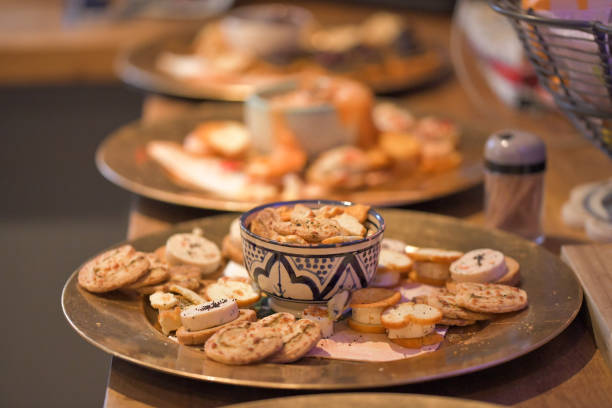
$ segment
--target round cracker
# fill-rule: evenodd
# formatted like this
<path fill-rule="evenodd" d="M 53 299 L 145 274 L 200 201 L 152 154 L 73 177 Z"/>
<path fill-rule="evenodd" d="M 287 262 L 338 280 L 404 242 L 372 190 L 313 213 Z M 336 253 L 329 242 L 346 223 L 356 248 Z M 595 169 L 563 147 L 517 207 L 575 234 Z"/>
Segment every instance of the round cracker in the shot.
<path fill-rule="evenodd" d="M 149 262 L 144 253 L 138 252 L 130 245 L 125 245 L 109 250 L 99 255 L 85 264 L 79 271 L 78 276 L 78 281 L 81 286 L 90 292 L 101 293 L 112 291 L 128 285 L 134 282 L 147 273 L 149 266 Z"/>
<path fill-rule="evenodd" d="M 428 295 L 426 301 L 428 305 L 435 307 L 441 311 L 444 318 L 451 319 L 478 320 L 488 320 L 492 318 L 492 315 L 483 313 L 479 313 L 460 307 L 454 297 L 454 295 L 443 289 L 441 289 L 434 293 Z"/>
<path fill-rule="evenodd" d="M 459 306 L 476 312 L 493 313 L 503 313 L 517 311 L 525 308 L 528 304 L 527 294 L 524 290 L 514 287 L 505 285 L 495 284 L 469 283 L 466 282 L 462 283 L 455 283 L 454 288 L 455 294 L 454 298 Z"/>
<path fill-rule="evenodd" d="M 136 281 L 125 288 L 128 289 L 137 289 L 152 285 L 155 285 L 164 282 L 168 279 L 170 275 L 168 270 L 168 266 L 165 262 L 161 262 L 155 254 L 151 253 L 147 253 L 146 256 L 150 264 L 148 272 Z"/>
<path fill-rule="evenodd" d="M 301 358 L 313 348 L 321 338 L 321 330 L 318 324 L 308 319 L 302 319 L 290 324 L 291 334 L 283 337 L 284 347 L 267 359 L 268 362 L 279 363 L 288 363 L 293 362 Z"/>
<path fill-rule="evenodd" d="M 279 351 L 283 347 L 284 343 L 280 334 L 276 331 L 248 321 L 231 324 L 231 325 L 220 330 L 207 340 L 204 349 L 208 358 L 225 364 L 236 365 L 248 364 L 260 361 Z"/>
<path fill-rule="evenodd" d="M 280 334 L 284 338 L 292 333 L 291 326 L 296 320 L 295 316 L 289 313 L 283 312 L 279 312 L 263 318 L 257 322 L 260 327 L 270 329 Z"/>

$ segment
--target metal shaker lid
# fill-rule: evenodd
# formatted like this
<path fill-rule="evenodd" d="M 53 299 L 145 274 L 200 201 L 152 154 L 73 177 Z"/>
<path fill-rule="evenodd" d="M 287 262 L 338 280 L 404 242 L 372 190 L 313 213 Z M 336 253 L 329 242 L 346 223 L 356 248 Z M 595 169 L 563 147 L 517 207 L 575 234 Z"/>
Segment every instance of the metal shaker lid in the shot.
<path fill-rule="evenodd" d="M 498 131 L 491 135 L 486 142 L 484 155 L 485 157 L 485 165 L 489 170 L 504 173 L 522 174 L 540 172 L 545 170 L 546 166 L 546 147 L 543 141 L 536 135 L 523 131 L 512 129 Z"/>

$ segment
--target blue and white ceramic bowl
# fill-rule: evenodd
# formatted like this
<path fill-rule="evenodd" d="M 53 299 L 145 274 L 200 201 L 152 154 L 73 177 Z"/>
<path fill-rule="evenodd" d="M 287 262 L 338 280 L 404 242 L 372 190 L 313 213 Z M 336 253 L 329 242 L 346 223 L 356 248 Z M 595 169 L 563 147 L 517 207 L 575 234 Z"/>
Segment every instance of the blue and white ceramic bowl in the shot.
<path fill-rule="evenodd" d="M 291 206 L 297 204 L 302 204 L 312 208 L 328 205 L 351 206 L 351 202 L 320 200 L 301 200 L 295 201 L 271 203 L 254 208 L 241 216 L 241 233 L 245 265 L 253 281 L 268 295 L 279 300 L 310 303 L 325 302 L 341 290 L 355 290 L 367 286 L 374 276 L 377 268 L 380 249 L 385 226 L 382 216 L 371 208 L 366 223 L 376 228 L 377 232 L 363 239 L 345 243 L 324 245 L 306 246 L 276 242 L 256 235 L 249 230 L 250 223 L 256 216 L 258 212 L 268 207 Z"/>

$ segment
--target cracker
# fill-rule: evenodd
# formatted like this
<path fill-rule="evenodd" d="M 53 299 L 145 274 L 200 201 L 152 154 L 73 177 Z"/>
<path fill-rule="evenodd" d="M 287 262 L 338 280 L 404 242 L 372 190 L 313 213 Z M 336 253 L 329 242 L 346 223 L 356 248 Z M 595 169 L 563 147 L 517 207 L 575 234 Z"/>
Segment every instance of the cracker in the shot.
<path fill-rule="evenodd" d="M 204 349 L 207 357 L 211 359 L 225 364 L 236 365 L 248 364 L 260 361 L 279 351 L 284 345 L 281 334 L 276 331 L 248 321 L 231 324 L 227 327 L 220 330 L 207 340 Z"/>
<path fill-rule="evenodd" d="M 260 327 L 270 329 L 274 331 L 279 333 L 282 337 L 286 336 L 291 333 L 291 324 L 295 322 L 296 318 L 292 314 L 284 312 L 279 312 L 263 318 L 257 322 Z"/>
<path fill-rule="evenodd" d="M 441 311 L 444 318 L 449 319 L 480 320 L 488 320 L 492 318 L 492 314 L 474 312 L 466 309 L 459 306 L 453 294 L 443 289 L 426 296 L 425 302 L 429 305 L 435 307 Z"/>
<path fill-rule="evenodd" d="M 279 351 L 268 358 L 267 362 L 280 363 L 289 363 L 298 360 L 314 347 L 321 338 L 321 330 L 319 324 L 307 319 L 302 319 L 290 324 L 291 334 L 283 337 L 284 345 Z"/>
<path fill-rule="evenodd" d="M 455 299 L 458 305 L 465 308 L 476 312 L 493 313 L 503 313 L 517 311 L 525 308 L 528 304 L 527 294 L 524 290 L 506 285 L 496 284 L 487 284 L 462 282 L 452 284 L 449 288 L 455 295 Z"/>
<path fill-rule="evenodd" d="M 112 291 L 128 285 L 136 281 L 145 274 L 146 274 L 149 268 L 149 262 L 144 254 L 136 251 L 131 245 L 123 245 L 123 246 L 109 250 L 99 255 L 85 264 L 79 271 L 78 276 L 78 281 L 81 286 L 90 292 L 101 293 Z"/>
<path fill-rule="evenodd" d="M 153 253 L 147 253 L 146 257 L 150 264 L 148 272 L 136 281 L 130 285 L 126 286 L 126 289 L 137 289 L 152 285 L 155 285 L 164 282 L 168 279 L 170 275 L 168 269 L 168 265 L 164 262 L 160 261 L 158 257 Z"/>

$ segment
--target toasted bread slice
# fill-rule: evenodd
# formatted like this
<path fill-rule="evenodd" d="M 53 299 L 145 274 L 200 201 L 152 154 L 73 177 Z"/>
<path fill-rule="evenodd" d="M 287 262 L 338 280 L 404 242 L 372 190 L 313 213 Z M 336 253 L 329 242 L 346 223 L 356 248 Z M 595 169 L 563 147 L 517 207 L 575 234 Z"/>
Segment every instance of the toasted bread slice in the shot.
<path fill-rule="evenodd" d="M 394 343 L 406 348 L 417 349 L 426 346 L 437 344 L 443 341 L 444 337 L 441 335 L 436 333 L 432 333 L 428 335 L 420 338 L 401 338 L 389 339 Z"/>
<path fill-rule="evenodd" d="M 440 321 L 443 317 L 442 312 L 436 308 L 425 304 L 417 304 L 410 302 L 405 302 L 390 307 L 384 310 L 381 316 L 381 323 L 385 328 L 394 329 L 399 329 L 405 327 L 410 323 L 414 323 L 422 325 L 434 324 Z"/>
<path fill-rule="evenodd" d="M 358 322 L 348 317 L 347 322 L 350 328 L 356 331 L 366 333 L 384 334 L 386 330 L 385 327 L 381 325 L 369 324 Z"/>
<path fill-rule="evenodd" d="M 400 272 L 393 270 L 384 270 L 378 269 L 373 279 L 369 285 L 370 287 L 385 288 L 389 288 L 397 286 L 399 283 L 401 278 L 400 276 Z"/>
<path fill-rule="evenodd" d="M 441 280 L 428 278 L 419 276 L 415 270 L 414 270 L 410 272 L 409 273 L 409 278 L 411 281 L 420 283 L 433 286 L 443 287 L 447 282 L 446 280 Z"/>
<path fill-rule="evenodd" d="M 235 299 L 239 307 L 246 307 L 258 301 L 260 297 L 260 292 L 254 288 L 249 279 L 237 277 L 233 278 L 227 277 L 221 277 L 216 282 L 206 286 L 205 291 L 208 298 L 215 300 L 226 298 Z"/>
<path fill-rule="evenodd" d="M 415 261 L 413 267 L 416 272 L 416 276 L 420 279 L 425 281 L 436 282 L 446 282 L 450 277 L 449 264 L 445 263 L 426 261 Z"/>
<path fill-rule="evenodd" d="M 450 265 L 450 273 L 453 280 L 459 282 L 471 282 L 480 283 L 495 282 L 507 273 L 507 268 L 504 255 L 500 251 L 484 248 L 470 251 Z"/>
<path fill-rule="evenodd" d="M 352 293 L 350 304 L 350 308 L 377 308 L 391 306 L 399 302 L 401 298 L 401 294 L 396 290 L 381 288 L 362 288 Z"/>
<path fill-rule="evenodd" d="M 371 207 L 367 205 L 356 204 L 351 206 L 344 208 L 344 212 L 356 218 L 360 223 L 366 223 L 368 213 Z"/>
<path fill-rule="evenodd" d="M 417 249 L 407 254 L 415 261 L 427 261 L 432 262 L 451 263 L 463 256 L 463 253 L 458 251 L 449 250 L 433 248 L 417 248 Z"/>
<path fill-rule="evenodd" d="M 378 266 L 379 269 L 384 269 L 397 271 L 401 273 L 406 273 L 410 271 L 413 266 L 413 262 L 410 257 L 402 253 L 387 249 L 381 249 L 379 257 Z"/>
<path fill-rule="evenodd" d="M 520 266 L 518 262 L 513 258 L 506 256 L 505 259 L 506 265 L 508 272 L 496 281 L 495 283 L 508 285 L 511 286 L 517 286 L 520 282 L 521 278 L 520 273 Z"/>

